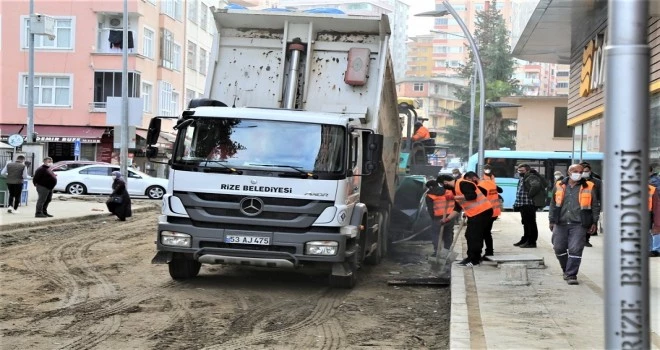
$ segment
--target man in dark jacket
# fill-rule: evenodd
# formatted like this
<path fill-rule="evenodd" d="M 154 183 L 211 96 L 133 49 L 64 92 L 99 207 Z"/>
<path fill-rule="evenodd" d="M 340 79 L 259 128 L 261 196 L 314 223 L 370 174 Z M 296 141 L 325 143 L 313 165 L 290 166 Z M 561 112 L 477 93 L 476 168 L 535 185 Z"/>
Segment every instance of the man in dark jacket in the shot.
<path fill-rule="evenodd" d="M 597 200 L 601 203 L 602 199 L 602 181 L 599 177 L 595 177 L 596 174 L 592 171 L 590 164 L 587 162 L 583 162 L 580 164 L 583 168 L 582 178 L 594 183 L 594 195 Z M 592 247 L 592 244 L 590 242 L 590 237 L 598 235 L 598 229 L 591 234 L 586 234 L 586 240 L 585 247 Z M 597 228 L 599 223 L 596 223 Z"/>
<path fill-rule="evenodd" d="M 581 177 L 583 169 L 581 165 L 575 164 L 568 167 L 567 178 L 556 183 L 553 192 L 553 200 L 550 205 L 549 216 L 550 229 L 553 233 L 552 238 L 553 248 L 564 274 L 564 278 L 570 286 L 578 284 L 577 276 L 581 261 L 583 250 L 586 242 L 585 235 L 595 232 L 600 212 L 600 202 L 594 195 L 594 183 Z"/>
<path fill-rule="evenodd" d="M 538 238 L 538 230 L 536 220 L 536 214 L 537 208 L 541 208 L 545 206 L 545 200 L 546 194 L 541 175 L 536 172 L 532 172 L 530 166 L 526 164 L 519 164 L 518 169 L 519 181 L 516 194 L 516 198 L 514 204 L 514 210 L 520 212 L 524 230 L 524 234 L 519 241 L 513 245 L 522 248 L 537 248 L 536 242 Z"/>
<path fill-rule="evenodd" d="M 7 163 L 5 167 L 2 169 L 1 174 L 6 177 L 6 181 L 9 194 L 9 207 L 7 211 L 9 213 L 18 213 L 18 208 L 21 198 L 24 180 L 28 179 L 27 168 L 25 164 L 25 156 L 19 155 L 15 162 Z"/>
<path fill-rule="evenodd" d="M 33 183 L 36 188 L 38 196 L 36 207 L 35 217 L 40 218 L 52 217 L 53 215 L 49 214 L 47 210 L 48 206 L 52 199 L 53 189 L 57 183 L 57 178 L 55 173 L 50 168 L 52 164 L 52 158 L 46 157 L 43 161 L 43 165 L 36 170 L 33 179 Z"/>

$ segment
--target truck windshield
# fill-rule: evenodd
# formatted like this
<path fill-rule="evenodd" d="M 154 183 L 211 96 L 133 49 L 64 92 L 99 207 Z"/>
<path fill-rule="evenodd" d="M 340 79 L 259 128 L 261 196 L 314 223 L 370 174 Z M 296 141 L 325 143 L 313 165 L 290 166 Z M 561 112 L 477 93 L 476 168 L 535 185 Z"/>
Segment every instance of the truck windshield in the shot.
<path fill-rule="evenodd" d="M 200 117 L 179 131 L 176 150 L 173 156 L 173 165 L 192 165 L 203 168 L 227 167 L 244 168 L 256 168 L 274 166 L 284 169 L 288 167 L 315 173 L 340 173 L 344 171 L 343 156 L 346 137 L 345 128 L 341 126 L 279 121 L 227 118 L 206 118 Z"/>

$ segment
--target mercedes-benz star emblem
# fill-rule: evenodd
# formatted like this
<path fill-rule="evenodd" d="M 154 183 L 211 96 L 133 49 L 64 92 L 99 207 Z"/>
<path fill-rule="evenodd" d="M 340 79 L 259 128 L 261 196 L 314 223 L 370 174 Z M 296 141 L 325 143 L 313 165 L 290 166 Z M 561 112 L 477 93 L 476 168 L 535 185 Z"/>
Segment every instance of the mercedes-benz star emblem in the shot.
<path fill-rule="evenodd" d="M 264 202 L 260 198 L 254 197 L 244 197 L 239 204 L 240 208 L 240 212 L 247 216 L 256 216 L 263 212 L 264 206 Z"/>

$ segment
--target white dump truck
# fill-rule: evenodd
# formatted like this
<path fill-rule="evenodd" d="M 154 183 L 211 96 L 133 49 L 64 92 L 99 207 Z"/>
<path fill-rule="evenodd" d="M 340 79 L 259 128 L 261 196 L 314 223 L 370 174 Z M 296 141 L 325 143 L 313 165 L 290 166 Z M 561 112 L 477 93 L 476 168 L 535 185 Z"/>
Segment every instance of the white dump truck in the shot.
<path fill-rule="evenodd" d="M 278 268 L 320 267 L 329 273 L 330 286 L 349 288 L 354 287 L 357 272 L 362 264 L 378 264 L 388 248 L 388 229 L 394 193 L 401 135 L 394 78 L 388 46 L 390 27 L 387 17 L 358 17 L 339 14 L 288 13 L 213 9 L 218 33 L 213 44 L 204 99 L 192 100 L 176 123 L 177 136 L 170 162 L 169 183 L 158 224 L 157 251 L 152 263 L 167 263 L 172 279 L 185 279 L 197 276 L 202 264 L 232 264 Z M 148 133 L 149 154 L 153 157 L 160 128 L 160 118 L 153 118 Z"/>

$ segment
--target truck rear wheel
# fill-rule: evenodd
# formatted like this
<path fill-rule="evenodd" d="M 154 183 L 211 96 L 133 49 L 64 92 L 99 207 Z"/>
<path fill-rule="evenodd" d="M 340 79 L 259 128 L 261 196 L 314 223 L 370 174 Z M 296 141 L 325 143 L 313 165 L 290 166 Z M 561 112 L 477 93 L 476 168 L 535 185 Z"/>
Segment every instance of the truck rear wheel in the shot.
<path fill-rule="evenodd" d="M 188 279 L 196 277 L 200 270 L 202 264 L 197 261 L 193 260 L 181 259 L 174 259 L 168 263 L 169 272 L 172 279 L 177 280 Z"/>

